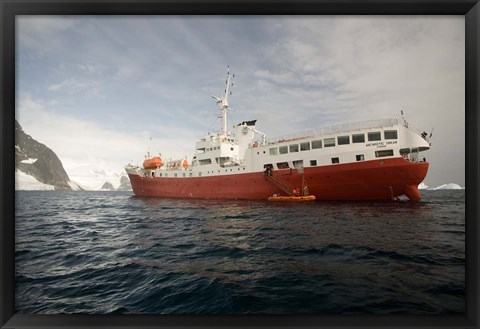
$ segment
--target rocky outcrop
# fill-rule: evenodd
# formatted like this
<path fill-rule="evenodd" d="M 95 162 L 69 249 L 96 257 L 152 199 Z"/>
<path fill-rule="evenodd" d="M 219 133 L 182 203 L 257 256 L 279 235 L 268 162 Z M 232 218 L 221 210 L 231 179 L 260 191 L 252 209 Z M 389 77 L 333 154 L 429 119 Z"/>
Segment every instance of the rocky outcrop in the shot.
<path fill-rule="evenodd" d="M 130 181 L 128 177 L 126 176 L 121 176 L 120 179 L 120 185 L 116 190 L 113 185 L 113 184 L 107 181 L 103 184 L 101 188 L 102 190 L 115 191 L 131 191 L 132 189 Z"/>
<path fill-rule="evenodd" d="M 111 183 L 110 182 L 106 182 L 102 185 L 101 189 L 103 190 L 114 191 L 115 189 Z"/>
<path fill-rule="evenodd" d="M 132 189 L 132 187 L 129 178 L 126 176 L 122 176 L 120 179 L 120 185 L 118 189 L 116 190 L 123 191 L 131 191 Z"/>
<path fill-rule="evenodd" d="M 45 145 L 40 143 L 24 132 L 19 123 L 15 119 L 15 168 L 33 177 L 40 182 L 53 186 L 55 190 L 71 190 L 70 180 L 61 162 L 55 153 Z"/>

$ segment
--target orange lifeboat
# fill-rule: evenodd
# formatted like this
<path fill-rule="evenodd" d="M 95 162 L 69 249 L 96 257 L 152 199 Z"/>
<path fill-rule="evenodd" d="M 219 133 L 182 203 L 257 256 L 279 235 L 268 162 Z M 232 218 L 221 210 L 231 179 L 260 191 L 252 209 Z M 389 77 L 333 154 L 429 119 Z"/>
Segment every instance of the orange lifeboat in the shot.
<path fill-rule="evenodd" d="M 185 170 L 187 169 L 189 164 L 188 163 L 187 159 L 184 159 L 182 165 Z"/>
<path fill-rule="evenodd" d="M 143 165 L 145 169 L 154 169 L 159 168 L 163 166 L 163 162 L 161 158 L 159 157 L 152 157 L 154 158 L 146 159 L 143 163 Z"/>

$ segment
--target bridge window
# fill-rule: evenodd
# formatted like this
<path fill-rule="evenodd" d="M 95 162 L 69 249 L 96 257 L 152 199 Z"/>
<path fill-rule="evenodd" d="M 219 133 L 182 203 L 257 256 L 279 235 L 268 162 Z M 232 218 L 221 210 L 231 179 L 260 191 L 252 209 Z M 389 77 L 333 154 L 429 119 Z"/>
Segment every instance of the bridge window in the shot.
<path fill-rule="evenodd" d="M 345 145 L 350 144 L 350 140 L 349 136 L 338 136 L 337 139 L 338 141 L 338 145 Z"/>
<path fill-rule="evenodd" d="M 377 157 L 382 157 L 393 156 L 394 153 L 393 150 L 383 150 L 379 151 L 375 151 L 376 158 Z"/>
<path fill-rule="evenodd" d="M 272 155 L 276 155 L 278 154 L 278 150 L 275 146 L 274 148 L 270 148 L 269 150 L 269 154 Z"/>
<path fill-rule="evenodd" d="M 312 149 L 315 149 L 322 148 L 322 140 L 315 140 L 311 142 Z"/>
<path fill-rule="evenodd" d="M 364 143 L 365 141 L 365 135 L 363 134 L 352 134 L 352 143 Z"/>
<path fill-rule="evenodd" d="M 398 139 L 398 137 L 397 130 L 387 130 L 385 131 L 384 132 L 384 138 L 387 139 Z"/>
<path fill-rule="evenodd" d="M 298 152 L 299 150 L 298 144 L 292 144 L 290 145 L 289 146 L 289 151 L 292 152 Z"/>
<path fill-rule="evenodd" d="M 334 147 L 335 145 L 335 138 L 327 138 L 325 139 L 324 140 L 324 146 L 327 147 Z"/>
<path fill-rule="evenodd" d="M 286 146 L 280 146 L 279 149 L 279 153 L 282 154 L 287 154 L 288 152 L 288 147 Z"/>
<path fill-rule="evenodd" d="M 300 143 L 300 150 L 303 151 L 310 150 L 310 142 L 303 142 L 305 143 Z"/>
<path fill-rule="evenodd" d="M 381 139 L 381 133 L 379 132 L 369 132 L 368 135 L 368 141 L 380 141 Z"/>

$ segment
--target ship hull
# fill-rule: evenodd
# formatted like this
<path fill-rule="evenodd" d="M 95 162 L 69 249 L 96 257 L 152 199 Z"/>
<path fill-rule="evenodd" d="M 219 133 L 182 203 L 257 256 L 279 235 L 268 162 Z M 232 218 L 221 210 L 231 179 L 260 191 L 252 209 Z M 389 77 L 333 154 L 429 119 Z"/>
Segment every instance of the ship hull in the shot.
<path fill-rule="evenodd" d="M 410 200 L 420 201 L 418 186 L 424 179 L 428 170 L 428 162 L 413 163 L 400 158 L 390 158 L 382 160 L 375 160 L 325 166 L 305 167 L 303 175 L 295 169 L 276 170 L 271 174 L 288 186 L 302 188 L 302 179 L 305 179 L 310 195 L 314 195 L 319 200 L 392 200 L 405 194 Z M 233 199 L 264 200 L 275 194 L 286 195 L 281 189 L 267 180 L 263 172 L 199 177 L 145 177 L 129 172 L 129 176 L 134 194 L 138 196 L 176 198 L 219 199 Z"/>

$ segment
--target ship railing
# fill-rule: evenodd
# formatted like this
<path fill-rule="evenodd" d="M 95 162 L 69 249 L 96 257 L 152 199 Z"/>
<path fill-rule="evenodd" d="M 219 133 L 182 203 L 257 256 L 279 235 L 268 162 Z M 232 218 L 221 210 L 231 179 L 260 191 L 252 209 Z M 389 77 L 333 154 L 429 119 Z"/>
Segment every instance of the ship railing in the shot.
<path fill-rule="evenodd" d="M 347 132 L 364 129 L 369 129 L 387 127 L 391 127 L 399 124 L 399 120 L 396 118 L 388 118 L 386 119 L 372 120 L 349 123 L 344 124 L 334 125 L 311 129 L 299 132 L 292 134 L 274 137 L 267 140 L 267 144 L 272 144 L 281 142 L 285 141 L 289 141 L 311 137 L 315 137 L 329 135 L 338 133 Z"/>

